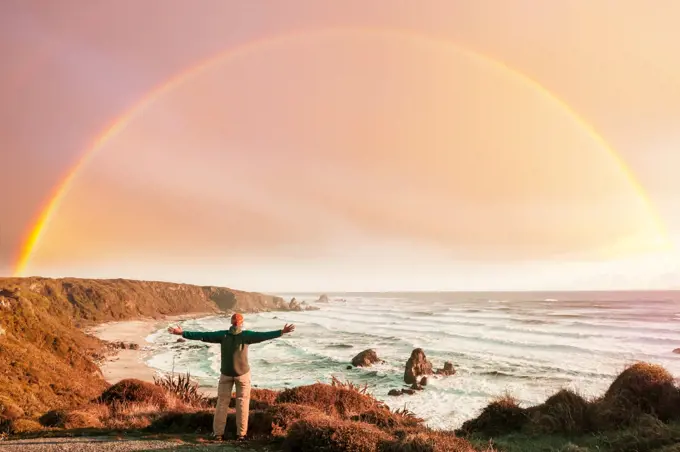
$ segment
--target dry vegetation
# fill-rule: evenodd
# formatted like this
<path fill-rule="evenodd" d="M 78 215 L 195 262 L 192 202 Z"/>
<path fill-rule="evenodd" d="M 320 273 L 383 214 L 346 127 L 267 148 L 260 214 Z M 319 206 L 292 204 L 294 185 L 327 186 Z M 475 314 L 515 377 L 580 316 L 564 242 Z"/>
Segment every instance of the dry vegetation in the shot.
<path fill-rule="evenodd" d="M 423 426 L 423 421 L 406 410 L 393 411 L 359 387 L 334 380 L 331 385 L 319 383 L 280 391 L 254 389 L 251 394 L 249 422 L 249 438 L 275 442 L 285 451 L 375 451 L 473 451 L 472 445 L 450 432 L 434 432 Z M 14 435 L 41 431 L 53 434 L 57 431 L 72 433 L 86 431 L 91 434 L 101 431 L 122 431 L 173 434 L 211 434 L 214 399 L 186 397 L 197 390 L 196 384 L 190 382 L 189 376 L 158 378 L 155 384 L 132 379 L 122 381 L 108 388 L 91 401 L 71 409 L 52 410 L 35 419 L 21 418 L 5 422 L 5 430 Z M 235 433 L 235 413 L 229 414 L 225 433 L 229 436 Z"/>
<path fill-rule="evenodd" d="M 624 370 L 615 380 L 603 396 L 593 400 L 588 400 L 569 390 L 560 391 L 538 406 L 522 408 L 509 396 L 493 402 L 483 410 L 480 416 L 465 423 L 457 432 L 461 436 L 484 441 L 491 439 L 498 440 L 501 448 L 509 450 L 533 450 L 532 442 L 539 445 L 541 450 L 558 450 L 584 452 L 591 450 L 632 451 L 670 451 L 669 445 L 680 446 L 680 392 L 671 375 L 662 367 L 646 363 L 637 363 Z M 546 444 L 570 438 L 574 443 L 558 448 Z"/>
<path fill-rule="evenodd" d="M 320 383 L 278 391 L 259 389 L 252 390 L 249 438 L 274 443 L 283 451 L 412 452 L 536 451 L 575 452 L 603 451 L 640 452 L 672 452 L 680 443 L 680 393 L 669 374 L 661 367 L 639 362 L 622 372 L 602 397 L 590 401 L 568 390 L 560 391 L 538 406 L 523 409 L 508 395 L 493 401 L 476 418 L 469 421 L 457 432 L 434 431 L 423 425 L 423 421 L 407 410 L 392 411 L 360 387 L 335 380 L 330 384 Z M 124 380 L 108 388 L 90 402 L 68 410 L 52 410 L 37 418 L 20 417 L 4 423 L 11 434 L 28 434 L 40 431 L 119 431 L 173 434 L 207 434 L 211 432 L 214 400 L 196 396 L 198 386 L 187 375 L 157 379 L 156 384 L 133 380 Z M 235 434 L 234 412 L 229 415 L 225 434 Z"/>

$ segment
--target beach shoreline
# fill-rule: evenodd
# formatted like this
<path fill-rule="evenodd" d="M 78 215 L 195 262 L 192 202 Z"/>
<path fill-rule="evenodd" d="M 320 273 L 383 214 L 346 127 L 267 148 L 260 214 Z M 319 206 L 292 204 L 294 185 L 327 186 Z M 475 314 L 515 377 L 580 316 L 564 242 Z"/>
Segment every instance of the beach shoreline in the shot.
<path fill-rule="evenodd" d="M 172 316 L 168 316 L 161 319 L 148 318 L 132 320 L 108 322 L 87 329 L 85 332 L 107 342 L 120 342 L 137 345 L 138 349 L 120 349 L 105 358 L 99 365 L 102 374 L 107 383 L 114 384 L 124 379 L 138 379 L 144 381 L 153 382 L 153 378 L 160 373 L 144 361 L 151 355 L 150 343 L 145 339 L 151 334 L 166 326 L 178 321 L 208 317 L 216 315 L 213 311 Z M 216 381 L 215 388 L 201 386 L 201 391 L 208 395 L 216 395 Z"/>

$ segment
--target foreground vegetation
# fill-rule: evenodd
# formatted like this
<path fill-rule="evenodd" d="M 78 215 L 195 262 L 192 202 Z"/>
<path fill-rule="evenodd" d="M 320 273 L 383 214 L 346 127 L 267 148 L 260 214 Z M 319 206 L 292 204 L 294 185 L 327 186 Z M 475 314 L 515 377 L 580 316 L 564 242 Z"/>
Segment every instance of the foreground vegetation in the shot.
<path fill-rule="evenodd" d="M 278 391 L 253 388 L 251 403 L 249 438 L 254 446 L 268 445 L 278 450 L 305 452 L 309 451 L 368 452 L 469 452 L 477 451 L 568 452 L 608 451 L 613 452 L 663 452 L 680 451 L 680 393 L 671 375 L 659 366 L 639 363 L 625 369 L 602 397 L 589 401 L 571 391 L 562 390 L 536 407 L 522 408 L 509 396 L 493 401 L 474 419 L 467 422 L 457 431 L 437 431 L 427 428 L 422 421 L 407 410 L 393 411 L 367 393 L 365 388 L 333 380 L 331 384 L 320 383 Z M 2 428 L 12 435 L 98 434 L 155 435 L 194 435 L 192 441 L 206 441 L 211 431 L 214 399 L 203 397 L 187 376 L 157 379 L 154 384 L 135 380 L 124 380 L 108 388 L 90 402 L 69 410 L 52 410 L 37 418 L 20 417 L 4 421 Z M 228 418 L 226 436 L 235 433 L 235 418 L 232 412 Z"/>

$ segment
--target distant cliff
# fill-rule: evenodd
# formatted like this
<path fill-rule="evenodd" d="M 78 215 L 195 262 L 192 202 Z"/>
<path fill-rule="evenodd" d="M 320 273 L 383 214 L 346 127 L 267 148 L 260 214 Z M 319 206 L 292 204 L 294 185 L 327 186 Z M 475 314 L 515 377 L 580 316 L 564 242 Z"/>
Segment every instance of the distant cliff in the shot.
<path fill-rule="evenodd" d="M 82 332 L 82 327 L 108 321 L 193 313 L 218 313 L 224 311 L 254 312 L 270 310 L 286 310 L 290 307 L 282 298 L 218 287 L 205 287 L 182 284 L 125 280 L 58 279 L 36 278 L 0 278 L 0 421 L 8 412 L 20 410 L 32 414 L 47 409 L 79 403 L 99 393 L 106 384 L 93 360 L 101 353 L 102 342 Z"/>

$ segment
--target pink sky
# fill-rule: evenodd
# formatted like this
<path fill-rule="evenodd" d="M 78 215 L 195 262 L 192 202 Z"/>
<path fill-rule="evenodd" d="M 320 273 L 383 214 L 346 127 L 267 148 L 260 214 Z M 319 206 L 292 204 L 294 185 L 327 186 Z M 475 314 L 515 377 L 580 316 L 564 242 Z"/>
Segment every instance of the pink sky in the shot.
<path fill-rule="evenodd" d="M 229 285 L 261 290 L 328 290 L 676 287 L 679 258 L 671 251 L 658 252 L 660 222 L 673 243 L 680 237 L 680 181 L 674 174 L 680 163 L 680 59 L 678 55 L 680 4 L 670 0 L 650 4 L 640 1 L 435 1 L 255 2 L 202 1 L 199 8 L 185 1 L 62 1 L 58 4 L 13 0 L 0 4 L 0 54 L 2 58 L 0 119 L 4 189 L 0 198 L 0 273 L 11 274 L 27 234 L 57 186 L 102 133 L 161 84 L 221 53 L 227 55 L 146 103 L 119 131 L 101 146 L 75 178 L 35 248 L 26 274 L 148 278 Z M 623 161 L 651 201 L 651 210 L 620 165 Z M 592 136 L 592 127 L 616 153 Z M 523 77 L 543 86 L 553 99 Z"/>

